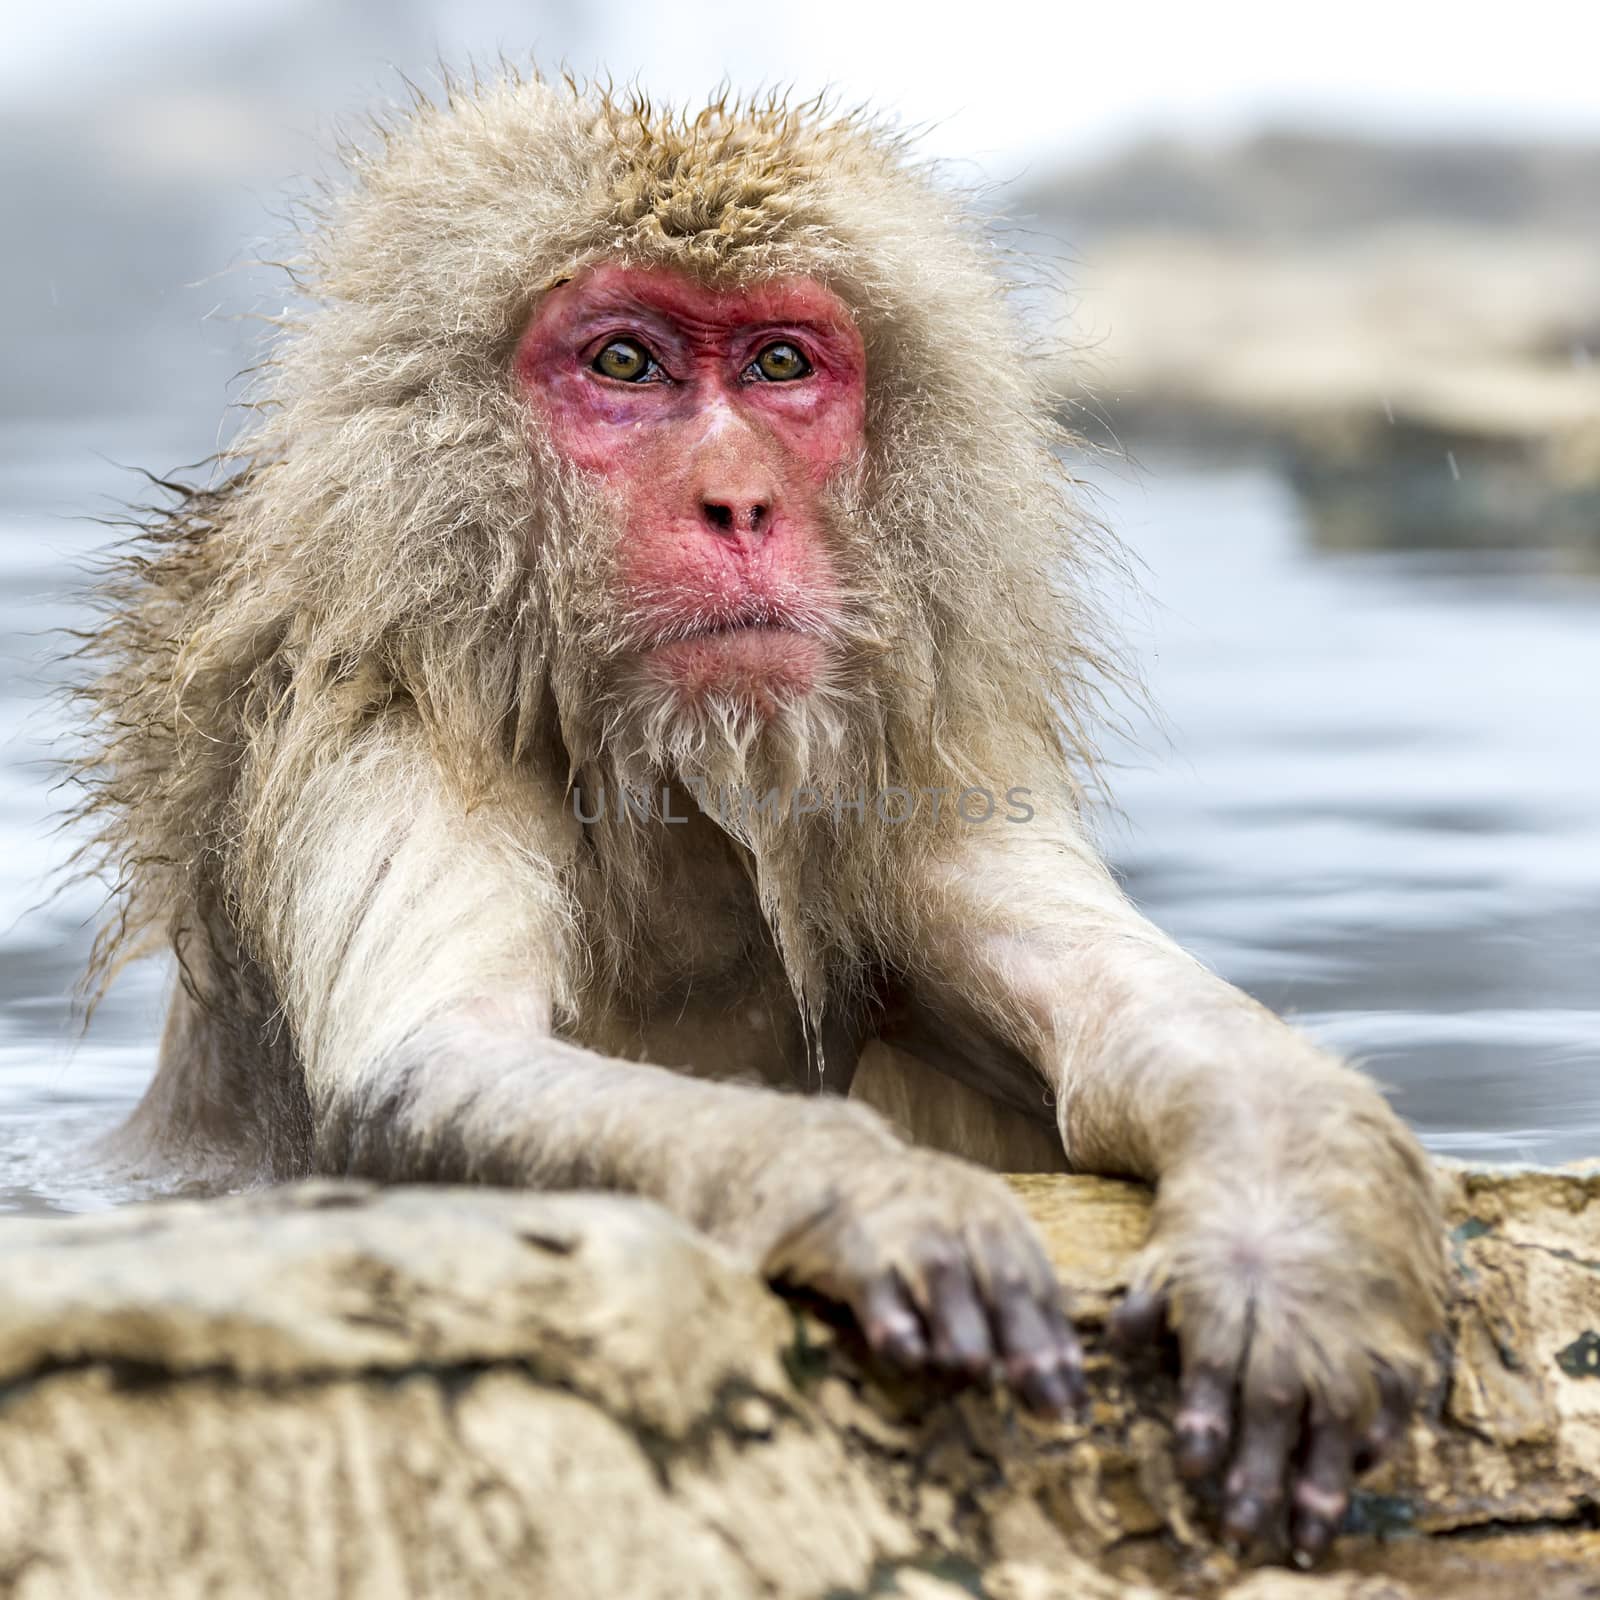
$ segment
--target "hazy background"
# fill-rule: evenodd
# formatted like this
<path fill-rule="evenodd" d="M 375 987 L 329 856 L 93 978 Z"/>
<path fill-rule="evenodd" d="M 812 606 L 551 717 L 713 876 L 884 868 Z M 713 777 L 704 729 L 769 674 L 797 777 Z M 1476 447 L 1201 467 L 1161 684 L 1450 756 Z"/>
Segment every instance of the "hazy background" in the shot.
<path fill-rule="evenodd" d="M 1107 837 L 1132 889 L 1156 917 L 1236 980 L 1374 1066 L 1436 1149 L 1556 1160 L 1600 1152 L 1600 704 L 1600 93 L 1600 25 L 1592 5 L 1528 3 L 1489 19 L 1458 5 L 1122 7 L 705 3 L 684 5 L 308 0 L 93 2 L 16 10 L 0 23 L 0 1091 L 0 1208 L 81 1207 L 110 1197 L 71 1178 L 64 1144 L 135 1097 L 151 1066 L 163 974 L 133 975 L 76 1045 L 66 1009 L 96 898 L 82 889 L 35 909 L 71 841 L 50 834 L 50 769 L 67 733 L 47 629 L 75 621 L 84 558 L 109 535 L 89 519 L 140 493 L 130 464 L 162 471 L 205 457 L 232 430 L 222 406 L 285 286 L 256 259 L 278 255 L 285 201 L 330 168 L 324 151 L 368 107 L 403 100 L 399 71 L 428 86 L 435 61 L 511 59 L 641 80 L 658 98 L 698 98 L 721 81 L 823 90 L 892 111 L 1041 258 L 1067 295 L 1040 310 L 1071 343 L 1057 373 L 1063 406 L 1100 451 L 1080 463 L 1142 567 L 1146 599 L 1117 600 L 1165 720 L 1126 747 Z"/>

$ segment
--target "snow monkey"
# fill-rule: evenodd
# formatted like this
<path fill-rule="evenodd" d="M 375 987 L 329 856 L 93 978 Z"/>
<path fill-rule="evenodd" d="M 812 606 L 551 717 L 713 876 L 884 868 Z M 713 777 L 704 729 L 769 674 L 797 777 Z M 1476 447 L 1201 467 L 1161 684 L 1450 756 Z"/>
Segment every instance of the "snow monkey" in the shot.
<path fill-rule="evenodd" d="M 1022 324 L 980 226 L 871 120 L 771 101 L 668 113 L 630 96 L 510 76 L 450 91 L 386 127 L 306 232 L 303 317 L 278 335 L 255 420 L 208 487 L 174 489 L 106 591 L 82 807 L 120 898 L 94 959 L 100 979 L 140 951 L 171 948 L 180 974 L 152 1087 L 119 1139 L 124 1160 L 221 1187 L 314 1174 L 619 1190 L 655 1199 L 769 1278 L 836 1303 L 881 1359 L 913 1371 L 1007 1381 L 1025 1407 L 1062 1415 L 1083 1401 L 1081 1357 L 1038 1237 L 994 1168 L 1129 1174 L 1158 1186 L 1151 1236 L 1117 1323 L 1125 1343 L 1176 1333 L 1182 1353 L 1177 1452 L 1186 1474 L 1220 1479 L 1224 1533 L 1243 1545 L 1288 1534 L 1303 1559 L 1332 1538 L 1355 1470 L 1403 1425 L 1441 1309 L 1442 1238 L 1428 1163 L 1374 1087 L 1194 961 L 1133 909 L 1091 842 L 1079 807 L 1101 652 L 1084 574 L 1089 538 Z"/>

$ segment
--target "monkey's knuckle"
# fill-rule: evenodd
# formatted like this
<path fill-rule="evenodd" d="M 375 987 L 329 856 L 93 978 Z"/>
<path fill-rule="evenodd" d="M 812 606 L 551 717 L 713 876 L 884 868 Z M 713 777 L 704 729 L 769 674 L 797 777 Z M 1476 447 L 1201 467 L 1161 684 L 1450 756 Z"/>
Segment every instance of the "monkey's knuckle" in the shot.
<path fill-rule="evenodd" d="M 979 1250 L 971 1250 L 968 1255 L 972 1276 L 985 1298 L 997 1303 L 1030 1300 L 1043 1305 L 1048 1299 L 1047 1285 L 1038 1275 L 1014 1259 L 1007 1257 L 996 1258 Z"/>
<path fill-rule="evenodd" d="M 966 1254 L 957 1235 L 946 1227 L 938 1223 L 932 1223 L 920 1232 L 915 1242 L 915 1255 L 924 1272 L 932 1277 L 947 1278 L 956 1275 L 964 1265 Z"/>

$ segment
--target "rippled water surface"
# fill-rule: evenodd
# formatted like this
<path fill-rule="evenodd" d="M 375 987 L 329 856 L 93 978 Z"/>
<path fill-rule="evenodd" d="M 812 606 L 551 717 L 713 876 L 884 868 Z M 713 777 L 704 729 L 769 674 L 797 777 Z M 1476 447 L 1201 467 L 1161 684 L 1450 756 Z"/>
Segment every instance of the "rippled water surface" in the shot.
<path fill-rule="evenodd" d="M 1381 526 L 1362 554 L 1321 551 L 1286 481 L 1265 467 L 1212 472 L 1148 461 L 1142 473 L 1107 478 L 1102 509 L 1142 564 L 1146 602 L 1128 605 L 1127 633 L 1165 722 L 1117 752 L 1120 811 L 1103 829 L 1133 892 L 1154 917 L 1231 978 L 1378 1073 L 1435 1150 L 1468 1156 L 1553 1161 L 1600 1154 L 1600 584 L 1546 555 L 1387 551 Z M 83 961 L 96 897 L 80 888 L 39 906 L 69 842 L 49 832 L 51 759 L 61 753 L 70 718 L 52 701 L 49 630 L 82 616 L 67 597 L 104 532 L 61 515 L 106 509 L 98 496 L 133 491 L 107 464 L 14 427 L 0 438 L 0 1211 L 86 1210 L 125 1198 L 95 1180 L 80 1145 L 131 1107 L 151 1072 L 165 975 L 156 969 L 126 975 L 85 1036 L 74 1032 L 68 994 Z M 164 465 L 163 441 L 121 431 L 119 455 Z"/>
<path fill-rule="evenodd" d="M 1117 783 L 1127 822 L 1108 835 L 1133 891 L 1156 919 L 1237 983 L 1376 1072 L 1435 1151 L 1476 1158 L 1557 1161 L 1600 1155 L 1600 584 L 1566 555 L 1368 550 L 1358 555 L 1318 552 L 1297 502 L 1280 479 L 1261 470 L 1203 477 L 1156 470 L 1113 493 L 1112 518 L 1144 563 L 1152 605 L 1134 637 L 1168 735 Z"/>

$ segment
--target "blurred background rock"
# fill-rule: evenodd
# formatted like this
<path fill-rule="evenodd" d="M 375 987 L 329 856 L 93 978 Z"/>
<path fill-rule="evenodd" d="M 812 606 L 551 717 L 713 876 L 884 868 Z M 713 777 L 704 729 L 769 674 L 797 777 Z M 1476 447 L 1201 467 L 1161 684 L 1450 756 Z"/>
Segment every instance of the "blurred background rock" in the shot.
<path fill-rule="evenodd" d="M 1381 522 L 1389 538 L 1422 545 L 1529 543 L 1568 545 L 1590 559 L 1600 554 L 1600 181 L 1600 147 L 1426 135 L 1405 140 L 1279 129 L 1206 145 L 1154 136 L 1090 168 L 1051 174 L 1028 187 L 1027 198 L 1049 231 L 1074 239 L 1085 263 L 1075 324 L 1080 336 L 1103 329 L 1096 360 L 1063 362 L 1056 381 L 1092 417 L 1098 411 L 1126 437 L 1205 449 L 1269 447 L 1284 460 L 1313 512 L 1318 537 L 1335 546 L 1360 544 Z"/>
<path fill-rule="evenodd" d="M 209 455 L 238 425 L 222 409 L 288 290 L 278 269 L 294 197 L 335 170 L 327 151 L 366 111 L 435 84 L 435 63 L 510 59 L 640 80 L 659 98 L 697 99 L 719 82 L 823 90 L 891 112 L 953 181 L 976 189 L 1046 290 L 1027 299 L 1065 411 L 1091 446 L 1080 465 L 1099 510 L 1129 543 L 1143 588 L 1108 593 L 1165 719 L 1112 739 L 1118 811 L 1102 821 L 1128 885 L 1156 917 L 1229 976 L 1375 1067 L 1436 1149 L 1564 1159 L 1600 1148 L 1600 410 L 1600 23 L 1593 7 L 1536 0 L 1488 20 L 1457 5 L 1352 3 L 1312 12 L 1229 0 L 1209 7 L 799 3 L 586 4 L 579 0 L 73 0 L 0 20 L 0 1119 L 0 1208 L 77 1208 L 113 1199 L 63 1174 L 64 1131 L 116 1114 L 149 1074 L 165 974 L 134 975 L 78 1044 L 66 1003 L 99 895 L 83 887 L 38 908 L 72 841 L 50 833 L 52 765 L 71 739 L 49 628 L 81 621 L 86 560 L 111 534 L 91 520 L 144 493 L 132 465 L 164 472 Z"/>

